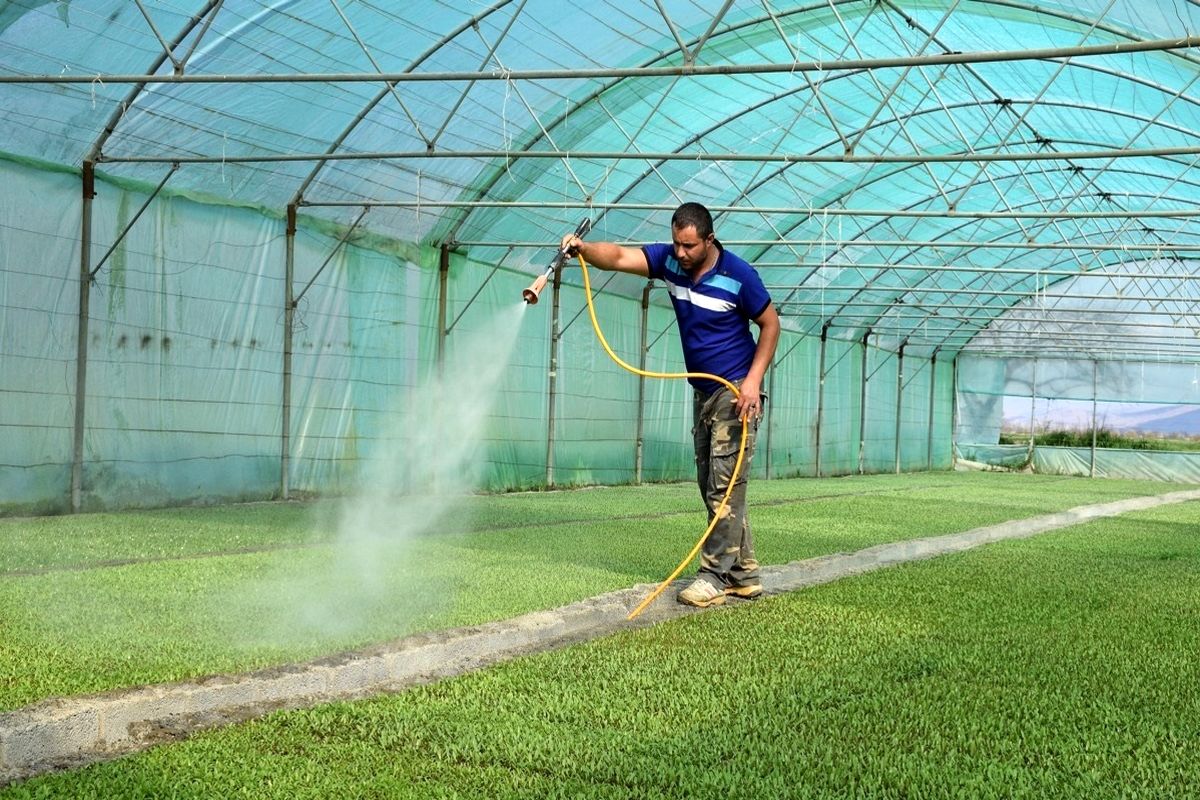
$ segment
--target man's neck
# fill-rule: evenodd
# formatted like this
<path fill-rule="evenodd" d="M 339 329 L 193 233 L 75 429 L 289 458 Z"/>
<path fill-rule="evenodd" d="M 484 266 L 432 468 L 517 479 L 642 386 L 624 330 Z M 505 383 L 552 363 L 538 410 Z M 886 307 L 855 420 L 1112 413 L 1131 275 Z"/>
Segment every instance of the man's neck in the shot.
<path fill-rule="evenodd" d="M 709 251 L 709 255 L 704 264 L 696 268 L 692 276 L 693 282 L 697 282 L 709 271 L 714 268 L 720 257 L 720 248 L 714 245 Z"/>

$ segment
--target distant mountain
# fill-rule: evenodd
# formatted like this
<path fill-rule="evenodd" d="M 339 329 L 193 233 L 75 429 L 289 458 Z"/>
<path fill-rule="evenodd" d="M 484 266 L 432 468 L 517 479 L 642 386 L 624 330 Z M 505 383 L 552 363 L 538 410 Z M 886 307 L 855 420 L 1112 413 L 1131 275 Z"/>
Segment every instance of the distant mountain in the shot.
<path fill-rule="evenodd" d="M 1200 436 L 1200 405 L 1168 405 L 1100 403 L 1097 409 L 1097 420 L 1099 427 L 1118 433 L 1175 436 Z M 1074 430 L 1089 430 L 1092 423 L 1092 406 L 1090 401 L 1057 401 L 1053 403 L 1039 399 L 1035 413 L 1035 426 L 1040 429 L 1059 428 Z M 1028 398 L 1007 398 L 1004 408 L 1003 431 L 1023 431 L 1028 429 L 1030 417 Z"/>

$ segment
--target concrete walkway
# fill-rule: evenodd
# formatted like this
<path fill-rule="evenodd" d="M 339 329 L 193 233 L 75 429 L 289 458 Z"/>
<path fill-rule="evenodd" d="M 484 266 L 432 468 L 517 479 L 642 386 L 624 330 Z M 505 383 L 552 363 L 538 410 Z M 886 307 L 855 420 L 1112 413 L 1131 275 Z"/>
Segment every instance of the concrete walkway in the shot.
<path fill-rule="evenodd" d="M 540 652 L 698 612 L 675 602 L 672 586 L 631 623 L 625 618 L 655 587 L 650 583 L 593 597 L 563 607 L 477 626 L 414 635 L 387 644 L 303 663 L 248 673 L 112 691 L 97 695 L 52 699 L 0 715 L 0 786 L 46 772 L 113 758 L 184 737 L 190 733 L 283 710 L 395 691 L 470 671 L 523 655 Z M 1057 513 L 984 527 L 960 533 L 879 545 L 849 554 L 840 553 L 763 569 L 764 594 L 779 594 L 900 563 L 961 551 L 1004 539 L 1022 538 L 1104 517 L 1200 498 L 1200 489 L 1080 507 Z"/>

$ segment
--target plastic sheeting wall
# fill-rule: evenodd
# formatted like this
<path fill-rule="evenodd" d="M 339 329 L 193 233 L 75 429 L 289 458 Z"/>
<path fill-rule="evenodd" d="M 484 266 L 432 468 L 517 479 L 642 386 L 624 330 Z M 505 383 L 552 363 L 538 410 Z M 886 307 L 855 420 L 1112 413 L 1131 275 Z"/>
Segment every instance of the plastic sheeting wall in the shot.
<path fill-rule="evenodd" d="M 285 237 L 284 219 L 256 209 L 164 193 L 154 200 L 97 273 L 90 301 L 82 508 L 88 510 L 271 498 L 281 495 Z M 337 237 L 304 227 L 295 236 L 295 294 L 288 488 L 297 493 L 352 492 L 379 453 L 418 448 L 422 408 L 453 409 L 467 397 L 429 395 L 438 347 L 439 251 L 353 236 L 340 248 Z M 70 510 L 81 204 L 79 174 L 0 160 L 0 180 L 18 190 L 0 194 L 0 438 L 0 513 L 46 513 Z M 785 330 L 769 378 L 768 412 L 750 470 L 757 478 L 814 475 L 827 475 L 950 467 L 951 378 L 942 365 L 931 385 L 928 360 L 906 356 L 901 376 L 897 354 L 831 338 L 825 344 L 822 391 L 820 339 Z M 553 481 L 555 486 L 636 481 L 639 385 L 643 397 L 642 481 L 692 480 L 691 390 L 683 380 L 640 379 L 614 365 L 596 342 L 575 272 L 559 292 L 559 338 L 553 414 Z M 521 311 L 511 362 L 488 388 L 489 409 L 472 480 L 479 489 L 536 488 L 547 484 L 552 290 L 547 288 L 540 304 Z M 447 279 L 445 351 L 448 365 L 514 305 L 532 276 L 473 262 L 452 253 Z M 93 266 L 146 201 L 146 190 L 98 179 L 93 209 Z M 641 340 L 641 303 L 601 292 L 595 300 L 604 333 L 620 357 L 635 365 Z M 672 313 L 657 286 L 646 316 L 646 369 L 672 373 L 684 369 Z M 934 396 L 933 459 L 929 454 L 929 391 Z M 420 470 L 421 453 L 413 452 L 406 462 Z"/>
<path fill-rule="evenodd" d="M 963 357 L 959 359 L 957 449 L 961 458 L 997 467 L 1010 468 L 1032 467 L 1035 471 L 1057 474 L 1200 482 L 1200 453 L 1108 448 L 1096 448 L 1093 468 L 1093 449 L 1035 446 L 1031 460 L 1028 445 L 998 445 L 1002 425 L 1005 396 L 1056 400 L 1109 402 L 1191 406 L 1200 403 L 1200 365 L 1186 363 L 1108 362 Z M 1032 420 L 1035 430 L 1041 426 L 1036 418 Z"/>

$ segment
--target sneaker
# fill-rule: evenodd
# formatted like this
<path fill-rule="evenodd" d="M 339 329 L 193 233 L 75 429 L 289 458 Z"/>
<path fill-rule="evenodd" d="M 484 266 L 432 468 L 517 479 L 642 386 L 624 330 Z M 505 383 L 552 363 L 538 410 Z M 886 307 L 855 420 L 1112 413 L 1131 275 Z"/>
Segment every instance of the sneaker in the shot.
<path fill-rule="evenodd" d="M 721 604 L 725 602 L 725 592 L 715 587 L 709 582 L 702 578 L 697 578 L 687 587 L 678 593 L 677 600 L 681 603 L 702 608 Z"/>
<path fill-rule="evenodd" d="M 763 588 L 760 582 L 737 586 L 728 586 L 723 590 L 726 595 L 744 599 L 753 599 L 758 597 L 762 594 Z"/>

